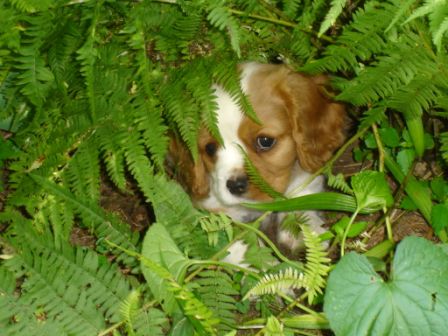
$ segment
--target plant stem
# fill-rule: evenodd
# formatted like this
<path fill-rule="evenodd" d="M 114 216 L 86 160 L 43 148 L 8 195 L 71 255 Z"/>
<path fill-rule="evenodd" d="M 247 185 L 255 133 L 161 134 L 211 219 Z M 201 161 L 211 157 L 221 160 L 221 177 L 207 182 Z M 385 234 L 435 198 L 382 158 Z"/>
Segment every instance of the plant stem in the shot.
<path fill-rule="evenodd" d="M 298 263 L 296 263 L 290 260 L 280 252 L 280 251 L 275 245 L 264 233 L 257 229 L 247 224 L 239 222 L 235 222 L 236 225 L 246 229 L 255 233 L 269 246 L 279 259 L 287 264 L 291 265 L 292 267 L 296 268 L 298 267 Z"/>
<path fill-rule="evenodd" d="M 345 253 L 345 249 L 346 241 L 348 234 L 349 231 L 352 225 L 360 210 L 361 209 L 357 208 L 354 213 L 353 213 L 347 226 L 344 232 L 341 243 L 341 250 L 340 254 L 342 258 L 343 257 Z"/>
<path fill-rule="evenodd" d="M 385 154 L 384 156 L 385 151 L 378 130 L 376 123 L 372 124 L 372 128 L 376 143 L 377 143 L 379 158 L 379 170 L 380 172 L 384 172 L 384 162 Z M 387 236 L 390 241 L 393 242 L 393 233 L 389 214 L 388 213 L 387 208 L 384 206 L 382 210 L 385 215 L 385 220 Z"/>

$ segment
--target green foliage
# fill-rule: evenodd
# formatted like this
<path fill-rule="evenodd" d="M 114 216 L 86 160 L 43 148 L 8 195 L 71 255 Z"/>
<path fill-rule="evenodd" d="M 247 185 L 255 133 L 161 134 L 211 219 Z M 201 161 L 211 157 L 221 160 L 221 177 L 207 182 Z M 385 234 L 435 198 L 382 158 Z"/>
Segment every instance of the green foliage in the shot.
<path fill-rule="evenodd" d="M 443 122 L 448 115 L 448 58 L 447 54 L 448 8 L 446 1 L 398 0 L 339 1 L 282 0 L 126 1 L 12 0 L 0 2 L 0 133 L 0 328 L 5 335 L 192 335 L 235 334 L 239 328 L 261 328 L 265 334 L 288 334 L 305 330 L 330 328 L 318 305 L 330 265 L 319 239 L 305 225 L 302 229 L 306 246 L 305 267 L 285 256 L 257 227 L 265 217 L 250 224 L 234 223 L 222 214 L 209 214 L 195 208 L 181 187 L 165 175 L 165 160 L 172 135 L 182 140 L 196 159 L 198 130 L 204 127 L 220 142 L 221 138 L 217 127 L 213 83 L 223 86 L 252 120 L 258 119 L 239 85 L 237 64 L 246 60 L 269 62 L 277 59 L 309 74 L 328 72 L 338 94 L 335 98 L 355 106 L 350 110 L 356 131 L 350 143 L 360 138 L 360 146 L 353 151 L 357 159 L 373 161 L 370 171 L 357 173 L 351 178 L 332 172 L 334 160 L 321 170 L 328 176 L 328 185 L 337 191 L 288 199 L 269 188 L 248 160 L 247 168 L 254 182 L 277 201 L 246 205 L 261 212 L 323 210 L 352 213 L 332 226 L 332 249 L 345 250 L 347 238 L 363 243 L 375 228 L 357 218 L 358 213 L 382 212 L 386 220 L 395 203 L 384 177 L 393 178 L 398 185 L 396 201 L 405 193 L 403 204 L 420 212 L 442 241 L 447 241 L 447 183 L 444 174 L 428 180 L 411 176 L 413 165 L 429 151 L 444 171 L 448 162 L 448 134 Z M 390 283 L 383 283 L 364 258 L 351 254 L 343 258 L 332 273 L 324 304 L 333 332 L 344 334 L 346 320 L 358 326 L 380 308 L 402 310 L 412 318 L 403 323 L 383 314 L 378 326 L 385 322 L 411 330 L 417 324 L 428 334 L 443 329 L 446 324 L 428 313 L 429 320 L 421 319 L 422 308 L 398 300 L 423 300 L 437 310 L 446 299 L 443 286 L 428 278 L 435 264 L 440 270 L 435 279 L 447 269 L 440 249 L 420 241 L 405 240 L 391 261 L 394 269 Z M 123 217 L 103 208 L 105 184 L 125 195 L 141 196 L 153 222 L 144 235 L 133 230 Z M 333 294 L 345 304 L 358 289 L 362 293 L 370 286 L 378 286 L 380 303 L 334 323 L 334 317 L 349 312 L 351 307 L 335 308 Z M 251 263 L 251 270 L 221 261 L 229 245 L 242 238 L 249 246 L 244 261 Z M 388 239 L 366 253 L 384 258 L 394 243 Z M 362 275 L 379 281 L 352 286 L 338 280 L 338 271 L 350 281 Z M 302 288 L 304 294 L 295 299 L 279 290 L 287 285 Z M 250 294 L 270 293 L 256 302 L 248 300 Z M 381 293 L 388 290 L 394 295 L 387 306 Z M 87 244 L 75 238 L 79 229 L 89 239 Z M 404 253 L 412 267 L 405 268 Z M 402 294 L 395 293 L 400 279 Z M 356 262 L 364 273 L 352 268 Z M 428 293 L 437 293 L 431 302 Z"/>
<path fill-rule="evenodd" d="M 376 335 L 400 335 L 404 333 L 411 335 L 444 335 L 448 323 L 444 317 L 447 313 L 448 291 L 439 285 L 446 278 L 448 270 L 448 264 L 445 252 L 440 247 L 436 246 L 422 238 L 408 237 L 399 244 L 395 255 L 391 277 L 387 280 L 382 279 L 380 275 L 376 273 L 366 257 L 353 253 L 344 257 L 330 274 L 326 293 L 324 310 L 336 335 L 357 335 L 361 334 Z"/>

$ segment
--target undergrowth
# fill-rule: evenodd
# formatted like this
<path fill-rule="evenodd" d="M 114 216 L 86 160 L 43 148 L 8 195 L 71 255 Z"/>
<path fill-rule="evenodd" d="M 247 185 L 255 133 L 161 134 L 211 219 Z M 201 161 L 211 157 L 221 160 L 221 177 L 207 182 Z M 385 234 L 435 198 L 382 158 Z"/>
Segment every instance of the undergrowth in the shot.
<path fill-rule="evenodd" d="M 0 329 L 3 335 L 223 335 L 249 334 L 278 335 L 334 333 L 338 335 L 444 335 L 448 329 L 447 255 L 448 185 L 444 171 L 448 162 L 448 57 L 447 53 L 448 1 L 427 0 L 351 1 L 272 0 L 228 1 L 10 0 L 0 2 L 0 165 L 2 172 L 0 207 Z M 281 61 L 302 72 L 330 74 L 339 100 L 348 104 L 354 129 L 348 141 L 321 170 L 334 192 L 258 205 L 265 211 L 328 210 L 346 213 L 319 238 L 303 224 L 287 224 L 303 233 L 307 253 L 301 262 L 287 257 L 257 228 L 262 218 L 252 223 L 233 223 L 228 217 L 196 210 L 183 190 L 165 174 L 164 165 L 170 135 L 177 134 L 197 158 L 197 130 L 204 126 L 218 139 L 212 83 L 219 83 L 236 98 L 248 115 L 253 112 L 239 86 L 236 64 L 247 59 L 263 62 Z M 119 193 L 141 195 L 155 218 L 146 232 L 133 231 L 120 215 L 101 207 L 101 187 L 107 179 Z M 396 245 L 394 233 L 395 212 L 414 211 L 421 215 L 438 244 L 413 236 Z M 369 162 L 368 168 L 351 176 L 333 173 L 334 162 L 354 143 L 353 157 L 359 162 Z M 252 267 L 244 268 L 222 262 L 228 245 L 242 238 L 249 246 L 245 262 Z M 87 246 L 73 243 L 74 228 L 82 228 L 95 242 Z M 431 166 L 430 174 L 416 174 L 415 166 L 428 161 Z M 385 237 L 373 245 L 371 235 L 384 229 Z M 319 239 L 330 241 L 330 252 L 323 250 Z"/>

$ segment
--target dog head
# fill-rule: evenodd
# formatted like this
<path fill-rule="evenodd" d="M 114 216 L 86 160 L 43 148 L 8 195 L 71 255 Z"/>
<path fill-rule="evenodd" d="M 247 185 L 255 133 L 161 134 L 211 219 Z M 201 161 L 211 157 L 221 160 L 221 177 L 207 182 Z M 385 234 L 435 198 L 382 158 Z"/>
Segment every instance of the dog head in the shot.
<path fill-rule="evenodd" d="M 180 180 L 194 199 L 202 206 L 210 210 L 223 211 L 242 202 L 268 200 L 269 196 L 251 183 L 245 171 L 243 149 L 266 182 L 279 192 L 283 193 L 297 174 L 316 171 L 330 158 L 334 150 L 344 142 L 345 109 L 342 105 L 331 100 L 325 91 L 326 77 L 311 77 L 292 71 L 284 65 L 270 65 L 254 63 L 241 64 L 241 85 L 261 123 L 258 123 L 246 116 L 231 96 L 220 87 L 215 85 L 218 125 L 223 141 L 222 145 L 205 129 L 201 130 L 199 136 L 199 160 L 193 162 L 187 150 L 177 142 L 173 142 L 171 152 L 178 164 Z"/>

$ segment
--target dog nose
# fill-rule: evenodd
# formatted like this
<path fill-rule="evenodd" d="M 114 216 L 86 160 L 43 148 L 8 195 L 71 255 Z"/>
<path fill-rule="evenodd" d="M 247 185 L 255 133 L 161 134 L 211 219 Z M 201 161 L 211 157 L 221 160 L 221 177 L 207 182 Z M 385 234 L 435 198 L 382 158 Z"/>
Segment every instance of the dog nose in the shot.
<path fill-rule="evenodd" d="M 234 195 L 241 195 L 247 191 L 248 187 L 248 177 L 246 176 L 237 176 L 239 177 L 232 178 L 228 180 L 227 181 L 226 185 L 228 190 Z"/>

